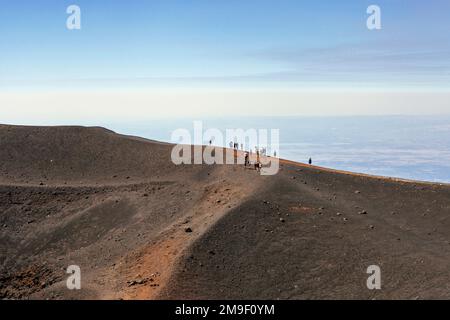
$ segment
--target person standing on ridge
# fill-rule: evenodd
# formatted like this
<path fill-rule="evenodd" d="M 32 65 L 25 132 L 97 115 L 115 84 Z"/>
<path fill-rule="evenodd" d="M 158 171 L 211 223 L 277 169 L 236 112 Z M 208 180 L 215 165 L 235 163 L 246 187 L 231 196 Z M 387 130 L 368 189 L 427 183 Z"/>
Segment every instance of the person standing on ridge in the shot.
<path fill-rule="evenodd" d="M 310 157 L 308 162 L 310 166 L 312 163 L 312 158 L 311 159 Z"/>
<path fill-rule="evenodd" d="M 245 167 L 250 164 L 249 161 L 249 155 L 246 151 L 245 156 Z"/>

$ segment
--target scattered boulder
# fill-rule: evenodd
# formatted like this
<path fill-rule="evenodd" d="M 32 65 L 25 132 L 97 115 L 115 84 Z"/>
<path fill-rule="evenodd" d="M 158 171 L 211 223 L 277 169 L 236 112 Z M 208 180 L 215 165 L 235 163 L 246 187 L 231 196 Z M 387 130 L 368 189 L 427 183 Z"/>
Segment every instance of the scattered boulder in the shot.
<path fill-rule="evenodd" d="M 132 286 L 145 284 L 149 279 L 136 279 L 138 280 L 133 280 L 127 281 L 128 286 L 130 287 Z"/>
<path fill-rule="evenodd" d="M 185 230 L 186 233 L 191 233 L 192 231 L 193 230 L 189 227 L 185 228 Z"/>

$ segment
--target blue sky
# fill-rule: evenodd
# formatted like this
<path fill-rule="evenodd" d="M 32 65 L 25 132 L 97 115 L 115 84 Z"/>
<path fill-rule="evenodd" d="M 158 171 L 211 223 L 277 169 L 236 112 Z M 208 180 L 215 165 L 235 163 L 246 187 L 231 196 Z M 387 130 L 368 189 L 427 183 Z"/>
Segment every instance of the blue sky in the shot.
<path fill-rule="evenodd" d="M 334 1 L 264 0 L 161 0 L 105 1 L 93 0 L 63 1 L 59 0 L 21 1 L 2 1 L 0 9 L 0 86 L 9 88 L 58 87 L 159 86 L 216 85 L 220 87 L 263 86 L 306 88 L 318 86 L 337 87 L 365 86 L 370 87 L 408 87 L 447 88 L 450 80 L 450 2 L 445 0 Z M 366 28 L 366 8 L 371 4 L 380 5 L 382 14 L 382 30 L 372 32 Z M 80 5 L 82 30 L 66 30 L 66 8 L 71 4 Z"/>
<path fill-rule="evenodd" d="M 287 0 L 150 0 L 117 1 L 83 0 L 62 1 L 58 0 L 22 1 L 0 0 L 0 120 L 11 123 L 46 124 L 50 123 L 73 124 L 87 122 L 94 124 L 104 119 L 132 121 L 157 117 L 191 117 L 239 115 L 253 115 L 257 109 L 259 115 L 369 115 L 392 114 L 450 114 L 450 0 L 323 0 L 317 1 Z M 367 7 L 373 3 L 381 8 L 382 30 L 367 30 Z M 66 29 L 67 7 L 73 3 L 81 8 L 81 30 Z"/>

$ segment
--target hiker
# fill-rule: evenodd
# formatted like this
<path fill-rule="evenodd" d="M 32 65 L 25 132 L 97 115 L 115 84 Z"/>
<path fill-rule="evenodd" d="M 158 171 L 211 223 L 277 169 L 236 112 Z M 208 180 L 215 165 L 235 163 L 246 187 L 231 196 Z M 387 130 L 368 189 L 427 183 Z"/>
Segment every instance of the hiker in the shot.
<path fill-rule="evenodd" d="M 244 150 L 244 147 L 242 142 L 241 145 L 241 150 Z"/>
<path fill-rule="evenodd" d="M 278 156 L 277 155 L 277 153 L 278 152 L 274 151 L 274 157 Z"/>
<path fill-rule="evenodd" d="M 308 162 L 310 166 L 312 163 L 312 158 L 311 159 L 310 157 Z"/>
<path fill-rule="evenodd" d="M 255 170 L 259 172 L 260 171 L 262 166 L 260 162 L 258 161 L 256 161 L 254 165 L 255 166 Z"/>
<path fill-rule="evenodd" d="M 233 144 L 232 140 L 231 142 L 230 140 L 229 147 L 232 148 Z"/>
<path fill-rule="evenodd" d="M 245 167 L 250 164 L 249 159 L 249 155 L 246 151 L 245 156 Z"/>
<path fill-rule="evenodd" d="M 212 139 L 209 140 L 209 145 L 212 145 Z"/>

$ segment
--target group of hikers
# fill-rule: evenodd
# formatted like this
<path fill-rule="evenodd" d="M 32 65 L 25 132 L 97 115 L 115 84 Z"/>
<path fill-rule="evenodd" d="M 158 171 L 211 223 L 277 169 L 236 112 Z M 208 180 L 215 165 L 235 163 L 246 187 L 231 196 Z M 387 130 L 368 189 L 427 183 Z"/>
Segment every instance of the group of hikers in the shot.
<path fill-rule="evenodd" d="M 256 157 L 256 161 L 254 162 L 254 166 L 255 170 L 260 171 L 262 167 L 262 165 L 260 161 L 260 156 L 267 156 L 267 148 L 263 148 L 259 149 L 256 145 L 255 149 Z M 244 150 L 244 146 L 243 143 L 240 144 L 236 142 L 230 141 L 229 144 L 230 149 L 233 149 L 237 151 L 240 150 Z M 251 165 L 250 157 L 253 153 L 252 149 L 249 150 L 251 151 L 245 151 L 245 155 L 244 162 L 245 167 L 250 167 Z M 274 151 L 274 158 L 278 154 Z M 210 140 L 209 142 L 211 146 L 212 141 Z"/>
<path fill-rule="evenodd" d="M 255 145 L 256 156 L 256 160 L 254 163 L 254 167 L 256 171 L 260 171 L 262 167 L 262 163 L 260 161 L 260 156 L 267 156 L 267 149 L 263 147 L 260 149 L 256 146 Z M 251 151 L 245 151 L 244 164 L 245 167 L 249 166 L 250 168 L 251 166 L 250 156 L 252 155 L 252 149 L 249 150 Z M 230 141 L 229 146 L 231 148 L 237 151 L 238 150 L 244 150 L 244 146 L 241 142 L 240 146 L 237 142 Z M 309 158 L 308 162 L 310 166 L 311 164 L 312 166 L 312 158 Z M 212 145 L 213 140 L 209 140 L 209 145 Z M 274 157 L 278 156 L 277 155 L 276 149 L 274 152 Z"/>
<path fill-rule="evenodd" d="M 256 149 L 256 160 L 254 163 L 254 167 L 256 171 L 260 171 L 262 167 L 262 165 L 260 161 L 260 153 L 258 149 Z M 250 166 L 251 166 L 250 159 L 251 150 L 249 154 L 249 152 L 245 152 L 244 165 L 245 167 Z"/>
<path fill-rule="evenodd" d="M 237 150 L 239 150 L 239 143 L 230 141 L 229 145 L 230 147 L 231 148 Z M 242 151 L 244 148 L 243 144 L 241 142 L 240 147 Z"/>
<path fill-rule="evenodd" d="M 254 162 L 254 166 L 255 170 L 259 172 L 260 171 L 262 167 L 262 163 L 259 161 L 260 157 L 260 154 L 264 156 L 266 156 L 266 151 L 264 147 L 264 154 L 257 149 L 259 148 L 255 148 L 256 150 L 256 161 Z M 249 151 L 251 152 L 245 152 L 245 159 L 244 166 L 247 167 L 247 166 L 251 167 L 250 156 L 252 154 L 252 150 Z M 309 158 L 308 162 L 310 166 L 311 164 L 312 166 L 312 158 Z M 274 157 L 276 157 L 276 151 L 274 151 Z"/>

